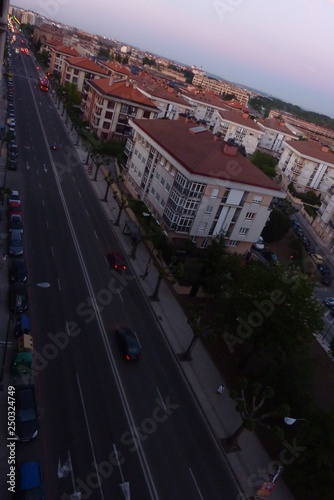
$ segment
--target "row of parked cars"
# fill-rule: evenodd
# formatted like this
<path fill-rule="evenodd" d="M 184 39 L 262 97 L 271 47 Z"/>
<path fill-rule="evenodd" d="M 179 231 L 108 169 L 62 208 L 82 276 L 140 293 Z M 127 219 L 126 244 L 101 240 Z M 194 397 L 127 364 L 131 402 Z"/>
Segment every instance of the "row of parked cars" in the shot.
<path fill-rule="evenodd" d="M 8 204 L 8 243 L 9 265 L 9 305 L 10 311 L 14 316 L 14 328 L 17 339 L 17 350 L 14 356 L 12 369 L 15 391 L 15 409 L 16 413 L 15 432 L 16 439 L 21 442 L 27 442 L 37 437 L 39 429 L 38 424 L 38 416 L 34 385 L 31 381 L 33 351 L 29 317 L 25 313 L 28 306 L 28 301 L 26 288 L 27 272 L 24 256 L 22 208 L 20 196 L 18 191 L 12 191 Z M 16 471 L 16 484 L 15 499 L 44 499 L 44 492 L 41 467 L 38 461 L 32 460 L 18 464 Z M 7 169 L 12 170 L 17 170 L 18 156 L 18 148 L 16 144 L 14 100 L 14 90 L 12 74 L 11 45 L 15 41 L 7 39 L 8 65 L 8 84 L 7 99 L 8 103 L 6 129 L 7 151 Z"/>

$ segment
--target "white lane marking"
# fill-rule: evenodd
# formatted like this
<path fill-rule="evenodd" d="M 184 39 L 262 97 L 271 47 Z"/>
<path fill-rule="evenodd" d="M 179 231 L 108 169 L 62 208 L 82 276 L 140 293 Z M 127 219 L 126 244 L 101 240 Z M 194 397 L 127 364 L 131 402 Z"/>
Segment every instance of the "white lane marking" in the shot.
<path fill-rule="evenodd" d="M 82 196 L 79 190 L 78 193 L 80 197 L 81 199 L 82 197 Z"/>
<path fill-rule="evenodd" d="M 42 189 L 40 182 L 39 184 L 39 189 Z"/>
<path fill-rule="evenodd" d="M 160 392 L 157 386 L 157 392 L 161 401 L 162 407 L 163 405 L 164 410 L 166 410 L 166 407 Z"/>
<path fill-rule="evenodd" d="M 47 219 L 46 222 L 46 227 L 49 228 L 49 225 Z"/>
<path fill-rule="evenodd" d="M 54 253 L 53 246 L 51 246 L 51 253 L 53 257 L 54 255 Z"/>
<path fill-rule="evenodd" d="M 99 487 L 102 500 L 103 498 L 104 500 L 104 496 L 101 485 L 100 474 L 98 469 L 96 457 L 93 445 L 91 433 L 88 420 L 85 406 L 79 378 L 78 373 L 76 373 L 76 375 L 79 391 L 85 419 L 89 438 L 92 453 L 93 457 L 93 460 L 96 471 L 96 475 L 98 482 Z"/>
<path fill-rule="evenodd" d="M 118 291 L 121 301 L 124 302 L 120 291 L 118 288 Z"/>
<path fill-rule="evenodd" d="M 87 209 L 85 209 L 87 216 L 89 216 L 89 213 Z"/>
<path fill-rule="evenodd" d="M 57 279 L 58 285 L 59 290 L 61 290 L 61 287 L 59 279 Z"/>
<path fill-rule="evenodd" d="M 45 204 L 43 199 L 42 202 L 43 207 L 45 207 Z"/>
<path fill-rule="evenodd" d="M 97 234 L 95 230 L 94 229 L 94 234 L 97 240 L 99 239 Z"/>
<path fill-rule="evenodd" d="M 190 467 L 189 470 L 193 480 L 198 492 L 200 499 L 204 499 L 203 495 L 202 495 L 197 483 L 197 482 L 193 473 Z"/>

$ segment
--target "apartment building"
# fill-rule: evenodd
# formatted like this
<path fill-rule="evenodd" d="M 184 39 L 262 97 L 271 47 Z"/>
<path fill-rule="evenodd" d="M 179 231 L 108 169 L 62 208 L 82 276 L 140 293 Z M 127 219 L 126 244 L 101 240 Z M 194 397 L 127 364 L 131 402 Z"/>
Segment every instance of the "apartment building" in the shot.
<path fill-rule="evenodd" d="M 87 88 L 85 91 L 86 97 L 83 101 L 83 105 L 84 111 L 83 118 L 91 124 L 93 129 L 101 139 L 108 140 L 115 138 L 122 140 L 132 136 L 133 131 L 129 123 L 129 119 L 140 118 L 149 120 L 157 117 L 159 111 L 153 103 L 137 89 L 136 84 L 128 80 L 114 81 L 112 75 L 108 78 L 103 78 L 90 80 L 86 80 Z"/>
<path fill-rule="evenodd" d="M 292 140 L 297 139 L 295 135 L 290 129 L 286 127 L 284 122 L 282 120 L 278 120 L 274 118 L 269 118 L 262 120 L 258 121 L 258 125 L 263 132 L 258 144 L 260 148 L 263 148 L 273 152 L 277 153 L 278 155 L 282 153 L 284 148 L 284 141 Z"/>
<path fill-rule="evenodd" d="M 9 0 L 4 0 L 6 1 L 1 2 L 0 9 L 0 61 L 3 65 L 4 51 L 5 53 L 6 40 L 8 25 Z M 2 79 L 3 73 L 1 70 L 0 75 L 0 82 Z"/>
<path fill-rule="evenodd" d="M 255 151 L 262 136 L 262 131 L 258 124 L 251 119 L 249 113 L 244 113 L 230 110 L 220 111 L 215 110 L 211 121 L 210 128 L 214 133 L 219 133 L 224 140 L 233 139 L 240 145 L 244 146 L 247 154 L 251 154 Z"/>
<path fill-rule="evenodd" d="M 50 53 L 49 68 L 48 68 L 50 72 L 56 72 L 61 75 L 64 65 L 65 60 L 70 57 L 77 57 L 80 55 L 76 50 L 62 44 L 57 41 L 45 41 L 43 45 L 45 50 Z"/>
<path fill-rule="evenodd" d="M 259 237 L 271 212 L 271 203 L 273 198 L 285 198 L 285 194 L 276 183 L 264 174 L 243 156 L 238 153 L 238 146 L 231 141 L 226 142 L 210 133 L 205 127 L 196 125 L 190 120 L 130 120 L 134 131 L 132 154 L 128 157 L 126 183 L 131 194 L 145 202 L 165 232 L 169 239 L 189 238 L 198 246 L 203 248 L 207 246 L 211 238 L 224 233 L 230 248 L 243 255 Z"/>
<path fill-rule="evenodd" d="M 107 75 L 107 71 L 90 59 L 86 57 L 70 57 L 65 59 L 63 65 L 60 82 L 62 86 L 66 83 L 75 83 L 77 86 L 79 91 L 82 92 L 84 84 L 86 79 L 90 80 L 96 78 L 105 78 Z"/>
<path fill-rule="evenodd" d="M 107 71 L 108 76 L 113 76 L 115 81 L 116 80 L 123 80 L 127 79 L 131 77 L 131 72 L 128 67 L 124 66 L 119 63 L 115 61 L 109 61 L 105 62 L 101 61 L 98 61 L 98 63 L 101 67 Z"/>
<path fill-rule="evenodd" d="M 237 100 L 246 106 L 248 103 L 250 95 L 250 92 L 235 85 L 226 82 L 222 80 L 218 80 L 204 76 L 203 74 L 195 74 L 192 81 L 193 85 L 200 87 L 203 89 L 212 91 L 216 94 L 221 96 L 224 94 L 233 94 Z"/>
<path fill-rule="evenodd" d="M 291 141 L 284 143 L 285 147 L 278 164 L 278 169 L 280 172 L 282 185 L 286 190 L 291 181 L 297 191 L 304 193 L 310 190 L 321 196 L 321 200 L 322 204 L 318 210 L 318 214 L 312 225 L 318 234 L 333 250 L 334 239 L 334 154 L 328 147 L 313 141 Z"/>
<path fill-rule="evenodd" d="M 186 102 L 192 109 L 191 114 L 194 115 L 197 120 L 202 120 L 210 124 L 212 121 L 214 111 L 226 111 L 227 109 L 222 99 L 212 92 L 199 90 L 200 89 L 193 90 L 188 88 L 186 91 L 182 89 L 182 93 L 183 97 Z"/>
<path fill-rule="evenodd" d="M 182 94 L 178 90 L 171 86 L 169 84 L 168 80 L 160 77 L 154 76 L 146 72 L 141 72 L 135 79 L 139 90 L 152 101 L 155 106 L 159 109 L 158 118 L 165 118 L 173 120 L 178 119 L 179 115 L 192 112 L 192 106 L 185 101 Z"/>

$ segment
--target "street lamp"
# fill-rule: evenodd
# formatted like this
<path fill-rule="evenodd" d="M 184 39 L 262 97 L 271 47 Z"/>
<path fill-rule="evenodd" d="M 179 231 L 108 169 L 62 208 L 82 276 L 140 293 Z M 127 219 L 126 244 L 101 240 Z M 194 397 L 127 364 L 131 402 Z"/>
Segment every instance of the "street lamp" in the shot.
<path fill-rule="evenodd" d="M 303 418 L 299 418 L 285 417 L 284 420 L 285 423 L 290 426 L 294 424 L 295 422 L 300 421 L 307 421 L 307 419 Z"/>
<path fill-rule="evenodd" d="M 152 241 L 152 246 L 150 252 L 149 258 L 145 268 L 145 271 L 143 275 L 142 274 L 142 279 L 145 280 L 145 279 L 148 275 L 148 272 L 151 265 L 151 261 L 153 256 L 154 250 L 154 245 Z M 151 214 L 146 212 L 142 212 L 142 214 L 145 218 L 149 218 L 148 221 L 149 228 L 151 225 Z"/>

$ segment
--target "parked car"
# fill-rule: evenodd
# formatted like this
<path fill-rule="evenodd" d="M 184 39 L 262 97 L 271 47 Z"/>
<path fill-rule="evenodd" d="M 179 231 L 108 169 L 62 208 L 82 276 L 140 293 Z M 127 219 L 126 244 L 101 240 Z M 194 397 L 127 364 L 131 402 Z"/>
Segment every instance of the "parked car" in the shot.
<path fill-rule="evenodd" d="M 328 307 L 334 307 L 334 297 L 325 297 L 324 300 L 324 304 Z"/>
<path fill-rule="evenodd" d="M 324 259 L 321 255 L 317 254 L 311 253 L 310 256 L 315 263 L 316 264 L 322 264 Z"/>
<path fill-rule="evenodd" d="M 331 286 L 332 282 L 332 276 L 330 275 L 324 275 L 323 277 L 322 275 L 321 284 L 323 284 L 325 286 Z"/>
<path fill-rule="evenodd" d="M 15 119 L 13 118 L 9 118 L 7 121 L 7 125 L 10 127 L 15 127 L 16 123 L 15 124 Z"/>
<path fill-rule="evenodd" d="M 21 258 L 15 258 L 11 259 L 9 269 L 9 280 L 12 282 L 26 282 L 27 278 L 27 271 L 26 264 L 24 258 L 20 257 Z"/>
<path fill-rule="evenodd" d="M 110 265 L 116 270 L 126 270 L 126 265 L 123 258 L 119 252 L 111 252 L 107 254 L 107 255 Z"/>
<path fill-rule="evenodd" d="M 262 237 L 260 236 L 257 241 L 257 242 L 252 245 L 254 249 L 261 251 L 263 251 L 265 247 L 264 242 Z"/>
<path fill-rule="evenodd" d="M 15 329 L 15 333 L 16 337 L 18 337 L 24 334 L 28 334 L 29 335 L 31 330 L 30 327 L 30 320 L 27 314 L 20 314 L 16 319 Z"/>
<path fill-rule="evenodd" d="M 8 202 L 10 203 L 14 202 L 21 203 L 19 192 L 16 190 L 12 190 L 11 194 L 9 196 Z"/>
<path fill-rule="evenodd" d="M 8 210 L 8 214 L 9 220 L 13 214 L 21 215 L 22 217 L 22 211 L 21 204 L 20 204 L 16 202 L 13 202 L 9 204 Z"/>
<path fill-rule="evenodd" d="M 20 441 L 29 441 L 37 437 L 38 433 L 38 418 L 36 401 L 35 396 L 35 389 L 33 384 L 28 384 L 15 387 L 16 413 L 16 425 L 15 432 L 16 438 Z"/>
<path fill-rule="evenodd" d="M 43 485 L 42 475 L 40 463 L 36 461 L 28 461 L 21 463 L 18 467 L 18 474 L 16 484 L 16 497 L 18 500 L 22 499 L 31 500 L 44 500 L 45 498 L 44 490 Z"/>
<path fill-rule="evenodd" d="M 140 346 L 136 336 L 134 332 L 129 328 L 125 327 L 123 328 L 119 328 L 116 332 L 116 337 L 122 356 L 128 361 L 132 361 L 139 360 L 141 357 L 140 350 Z"/>
<path fill-rule="evenodd" d="M 10 285 L 9 290 L 9 307 L 12 312 L 23 313 L 28 307 L 28 298 L 26 288 L 24 283 L 18 282 Z"/>
<path fill-rule="evenodd" d="M 12 214 L 10 218 L 9 219 L 9 231 L 13 230 L 14 229 L 18 229 L 23 230 L 23 226 L 22 219 L 21 215 L 17 214 Z"/>
<path fill-rule="evenodd" d="M 279 262 L 277 257 L 275 253 L 267 249 L 265 249 L 262 254 L 265 259 L 269 262 L 271 263 L 278 264 Z"/>
<path fill-rule="evenodd" d="M 16 171 L 18 163 L 17 158 L 16 156 L 9 155 L 8 157 L 7 168 L 10 170 L 12 170 Z"/>
<path fill-rule="evenodd" d="M 317 268 L 320 273 L 320 274 L 325 275 L 331 275 L 331 271 L 329 267 L 325 265 L 321 264 L 319 264 L 318 263 Z"/>
<path fill-rule="evenodd" d="M 23 243 L 22 230 L 18 229 L 14 229 L 9 232 L 8 243 L 8 251 L 10 255 L 15 256 L 19 256 L 23 254 Z"/>

